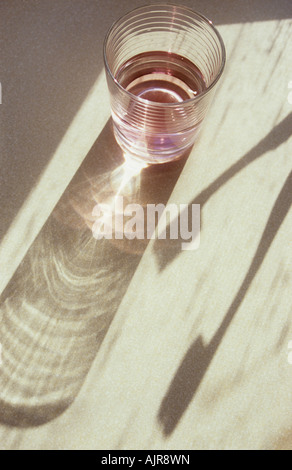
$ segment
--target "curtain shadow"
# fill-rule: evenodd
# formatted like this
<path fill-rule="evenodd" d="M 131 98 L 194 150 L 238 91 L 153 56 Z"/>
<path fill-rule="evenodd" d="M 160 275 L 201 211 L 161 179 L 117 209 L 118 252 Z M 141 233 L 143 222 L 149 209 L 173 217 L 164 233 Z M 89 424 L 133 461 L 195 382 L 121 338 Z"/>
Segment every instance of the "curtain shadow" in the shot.
<path fill-rule="evenodd" d="M 94 207 L 114 200 L 117 194 L 123 196 L 125 203 L 138 203 L 144 206 L 149 203 L 166 202 L 187 158 L 167 165 L 143 168 L 127 163 L 113 137 L 112 124 L 110 120 L 102 132 L 33 244 L 0 298 L 0 340 L 2 347 L 2 364 L 0 370 L 0 422 L 19 427 L 37 426 L 58 416 L 73 402 L 87 374 L 147 245 L 148 240 L 108 239 L 96 239 L 93 235 L 93 226 L 96 220 L 93 214 Z"/>
<path fill-rule="evenodd" d="M 210 342 L 206 344 L 201 336 L 197 337 L 188 350 L 181 363 L 177 371 L 161 404 L 158 415 L 158 420 L 162 427 L 163 432 L 165 436 L 169 436 L 174 430 L 187 408 L 191 402 L 207 371 L 213 358 L 223 339 L 225 334 L 229 327 L 249 288 L 262 264 L 269 249 L 280 227 L 292 204 L 292 171 L 287 178 L 276 200 L 269 217 L 252 261 L 244 279 L 222 322 Z"/>
<path fill-rule="evenodd" d="M 286 141 L 287 141 L 292 134 L 292 112 L 277 125 L 255 146 L 216 179 L 206 188 L 195 197 L 184 211 L 187 214 L 182 214 L 190 221 L 192 217 L 192 204 L 200 204 L 201 214 L 201 223 L 203 222 L 202 211 L 205 204 L 219 189 L 238 173 L 250 164 L 270 151 L 274 150 Z M 154 243 L 153 248 L 157 262 L 160 271 L 163 271 L 181 252 L 181 243 L 177 240 L 168 240 L 166 244 L 157 239 Z"/>

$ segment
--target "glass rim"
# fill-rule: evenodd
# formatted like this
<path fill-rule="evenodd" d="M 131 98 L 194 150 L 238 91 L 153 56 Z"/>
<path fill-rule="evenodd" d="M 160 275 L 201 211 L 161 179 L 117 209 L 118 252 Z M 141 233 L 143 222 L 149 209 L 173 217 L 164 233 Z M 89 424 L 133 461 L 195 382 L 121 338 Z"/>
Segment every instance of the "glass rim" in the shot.
<path fill-rule="evenodd" d="M 146 104 L 157 107 L 169 108 L 173 108 L 198 101 L 212 90 L 219 80 L 223 73 L 226 62 L 226 49 L 222 37 L 212 21 L 202 14 L 188 7 L 178 4 L 160 3 L 158 4 L 151 4 L 138 7 L 129 11 L 115 20 L 108 30 L 103 43 L 103 55 L 105 67 L 110 77 L 122 92 L 129 96 L 129 98 L 142 104 Z M 174 7 L 196 15 L 213 30 L 219 41 L 222 53 L 222 58 L 219 70 L 211 84 L 204 90 L 196 96 L 176 103 L 161 103 L 142 98 L 125 89 L 118 81 L 113 74 L 108 63 L 106 49 L 109 37 L 112 32 L 117 25 L 128 16 L 136 12 L 151 9 L 158 11 L 159 8 Z"/>

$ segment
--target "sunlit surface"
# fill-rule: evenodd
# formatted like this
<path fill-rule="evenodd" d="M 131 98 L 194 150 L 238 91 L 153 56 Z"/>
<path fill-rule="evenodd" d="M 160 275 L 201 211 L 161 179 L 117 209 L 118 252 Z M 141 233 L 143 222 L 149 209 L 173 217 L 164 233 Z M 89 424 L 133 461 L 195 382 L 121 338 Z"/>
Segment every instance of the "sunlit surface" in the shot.
<path fill-rule="evenodd" d="M 25 81 L 15 89 L 15 117 L 23 110 L 22 122 L 15 119 L 15 133 L 11 135 L 3 126 L 7 161 L 3 161 L 1 187 L 7 201 L 16 192 L 23 195 L 21 211 L 9 215 L 14 221 L 0 247 L 0 283 L 7 286 L 1 297 L 0 320 L 1 366 L 0 371 L 0 449 L 272 449 L 292 449 L 291 298 L 291 87 L 290 2 L 259 1 L 254 9 L 249 2 L 235 2 L 227 9 L 222 1 L 198 1 L 197 8 L 215 20 L 226 43 L 228 63 L 206 126 L 187 160 L 164 166 L 130 169 L 112 136 L 105 82 L 102 75 L 68 128 L 59 127 L 58 149 L 51 149 L 52 159 L 39 178 L 33 175 L 29 198 L 15 187 L 29 175 L 34 159 L 25 158 L 30 152 L 42 159 L 42 146 L 29 139 L 32 124 L 37 130 L 45 152 L 53 128 L 47 94 L 24 96 L 22 86 L 31 89 L 41 79 L 36 67 L 30 69 L 35 81 Z M 202 220 L 201 243 L 197 251 L 182 252 L 180 245 L 159 240 L 95 239 L 92 232 L 95 205 L 117 200 L 122 195 L 126 203 L 200 204 Z M 56 12 L 49 1 L 42 0 L 28 6 L 15 2 L 2 2 L 1 13 L 13 3 L 7 38 L 11 31 L 17 31 L 14 53 L 9 55 L 16 74 L 22 79 L 23 66 L 30 67 L 32 62 L 16 61 L 23 53 L 29 58 L 47 40 L 38 23 L 27 41 L 29 18 L 33 10 Z M 70 15 L 80 2 L 58 3 L 75 32 L 83 26 L 83 33 L 75 36 L 76 54 L 89 53 L 91 61 L 97 46 L 92 22 L 89 30 L 82 14 L 74 22 Z M 98 7 L 100 29 L 128 9 L 125 2 L 94 2 L 85 0 L 80 7 L 86 14 Z M 60 28 L 64 16 L 49 14 L 54 26 L 50 37 L 56 48 L 50 51 L 50 66 L 58 67 L 60 41 L 55 32 L 66 35 Z M 16 84 L 3 79 L 1 117 L 6 125 L 9 92 Z M 21 165 L 16 171 L 12 140 L 24 150 Z M 91 50 L 80 41 L 82 34 L 90 35 Z M 73 85 L 69 90 L 70 104 L 75 98 Z M 11 172 L 22 177 L 9 179 L 8 161 Z M 21 29 L 14 28 L 17 11 Z M 58 90 L 62 96 L 65 84 L 60 82 Z M 77 65 L 87 73 L 82 60 Z M 61 105 L 53 111 L 63 114 Z M 75 60 L 73 52 L 68 61 Z"/>

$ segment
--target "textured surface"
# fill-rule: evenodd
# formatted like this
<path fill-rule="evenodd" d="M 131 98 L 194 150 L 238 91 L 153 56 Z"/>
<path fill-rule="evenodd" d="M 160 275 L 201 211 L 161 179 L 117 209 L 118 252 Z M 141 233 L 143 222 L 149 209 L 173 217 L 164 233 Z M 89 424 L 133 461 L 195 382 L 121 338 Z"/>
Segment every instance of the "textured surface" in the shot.
<path fill-rule="evenodd" d="M 291 255 L 292 197 L 291 166 L 292 100 L 288 99 L 292 48 L 290 2 L 278 2 L 277 13 L 272 2 L 252 2 L 253 9 L 239 5 L 247 2 L 219 2 L 203 2 L 197 8 L 216 20 L 227 47 L 227 67 L 198 143 L 186 162 L 145 170 L 139 175 L 130 177 L 122 192 L 130 202 L 184 203 L 201 205 L 201 243 L 198 250 L 182 252 L 178 244 L 159 243 L 95 241 L 91 233 L 91 212 L 96 202 L 108 201 L 125 181 L 125 166 L 112 136 L 103 72 L 99 76 L 98 62 L 88 71 L 87 82 L 83 81 L 83 67 L 68 100 L 69 78 L 66 48 L 72 48 L 72 61 L 89 60 L 112 19 L 127 8 L 126 2 L 109 2 L 102 24 L 96 33 L 103 2 L 59 2 L 31 2 L 26 12 L 27 25 L 35 12 L 44 23 L 51 18 L 54 33 L 41 35 L 39 58 L 32 51 L 32 35 L 40 39 L 36 26 L 18 38 L 30 60 L 45 74 L 42 51 L 51 50 L 51 65 L 63 61 L 63 72 L 54 78 L 52 91 L 36 89 L 42 100 L 31 99 L 27 76 L 21 70 L 16 56 L 8 52 L 3 74 L 23 77 L 25 92 L 11 91 L 14 101 L 6 101 L 3 78 L 3 103 L 0 108 L 3 155 L 14 152 L 17 163 L 23 155 L 21 171 L 9 160 L 3 160 L 1 176 L 1 231 L 0 260 L 1 272 L 0 341 L 2 345 L 2 364 L 0 370 L 0 449 L 65 449 L 69 448 L 126 449 L 292 449 L 292 366 L 288 361 L 288 344 L 292 339 L 291 310 Z M 24 97 L 36 107 L 36 113 L 53 117 L 50 100 L 55 93 L 58 89 L 59 122 L 37 130 L 33 116 L 25 106 L 27 119 L 17 110 L 17 96 Z M 7 35 L 11 36 L 23 14 L 22 1 L 1 2 L 1 20 L 7 14 Z M 67 27 L 74 25 L 85 42 L 76 58 L 73 53 L 76 48 L 62 18 L 62 9 L 66 9 Z M 33 162 L 38 148 L 44 149 L 38 166 Z M 56 49 L 43 49 L 51 37 Z M 9 141 L 11 124 L 18 139 Z M 27 75 L 31 66 L 23 58 Z M 9 184 L 19 189 L 15 192 L 8 189 Z M 14 120 L 17 115 L 22 116 L 23 122 Z"/>

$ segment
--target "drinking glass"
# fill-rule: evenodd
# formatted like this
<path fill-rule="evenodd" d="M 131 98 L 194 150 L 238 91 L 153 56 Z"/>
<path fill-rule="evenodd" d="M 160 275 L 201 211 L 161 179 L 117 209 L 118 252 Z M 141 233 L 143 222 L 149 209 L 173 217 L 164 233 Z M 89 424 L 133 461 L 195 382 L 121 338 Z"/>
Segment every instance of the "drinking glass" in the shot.
<path fill-rule="evenodd" d="M 167 4 L 157 4 L 138 8 L 128 13 L 113 24 L 106 36 L 104 44 L 104 60 L 109 91 L 115 138 L 125 154 L 149 164 L 168 162 L 181 157 L 195 142 L 225 65 L 225 48 L 222 38 L 210 20 L 186 7 Z"/>

